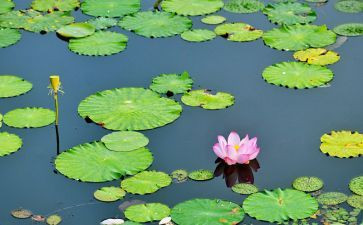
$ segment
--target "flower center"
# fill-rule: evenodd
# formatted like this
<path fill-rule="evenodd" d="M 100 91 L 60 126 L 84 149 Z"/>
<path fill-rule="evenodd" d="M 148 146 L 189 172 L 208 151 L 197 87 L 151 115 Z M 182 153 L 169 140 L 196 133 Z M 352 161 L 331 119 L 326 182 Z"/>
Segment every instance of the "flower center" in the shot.
<path fill-rule="evenodd" d="M 240 146 L 238 145 L 234 145 L 234 149 L 238 152 Z"/>

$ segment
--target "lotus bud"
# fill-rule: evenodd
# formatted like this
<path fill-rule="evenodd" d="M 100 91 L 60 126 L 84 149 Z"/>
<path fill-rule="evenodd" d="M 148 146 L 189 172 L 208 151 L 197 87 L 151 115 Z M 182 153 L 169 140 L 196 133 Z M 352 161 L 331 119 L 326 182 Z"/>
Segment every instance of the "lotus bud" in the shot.
<path fill-rule="evenodd" d="M 54 93 L 58 93 L 59 90 L 61 85 L 60 78 L 58 75 L 54 75 L 50 76 L 50 81 L 51 87 Z"/>

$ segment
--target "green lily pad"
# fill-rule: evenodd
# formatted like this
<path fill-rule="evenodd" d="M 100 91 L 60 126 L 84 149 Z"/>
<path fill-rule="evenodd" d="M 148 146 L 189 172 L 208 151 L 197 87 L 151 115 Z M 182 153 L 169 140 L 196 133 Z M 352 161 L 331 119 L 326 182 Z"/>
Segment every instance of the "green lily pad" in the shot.
<path fill-rule="evenodd" d="M 166 187 L 170 185 L 172 180 L 171 179 L 169 175 L 162 172 L 152 171 L 144 171 L 132 177 L 126 179 L 121 182 L 121 187 L 126 191 L 129 193 L 135 194 L 139 194 L 141 195 L 153 193 L 164 187 Z"/>
<path fill-rule="evenodd" d="M 17 136 L 18 135 L 8 133 L 6 132 L 0 132 L 0 157 L 8 155 L 17 151 L 21 148 L 22 144 L 22 139 Z"/>
<path fill-rule="evenodd" d="M 1 114 L 0 114 L 0 129 L 2 126 L 3 115 Z"/>
<path fill-rule="evenodd" d="M 49 225 L 57 225 L 61 223 L 62 222 L 62 218 L 58 215 L 54 214 L 56 215 L 52 215 L 50 216 L 46 219 L 46 223 Z"/>
<path fill-rule="evenodd" d="M 248 24 L 242 23 L 226 23 L 228 24 L 223 24 L 216 27 L 215 29 L 215 33 L 227 39 L 227 40 L 239 42 L 251 41 L 255 40 L 259 38 L 263 35 L 263 31 L 259 30 Z"/>
<path fill-rule="evenodd" d="M 82 2 L 81 6 L 82 12 L 88 15 L 94 16 L 111 17 L 122 17 L 126 15 L 134 13 L 139 11 L 141 6 L 140 1 L 141 0 L 101 0 L 103 1 L 95 0 L 86 0 Z"/>
<path fill-rule="evenodd" d="M 15 3 L 11 0 L 0 0 L 0 14 L 7 13 L 5 12 L 9 12 L 15 7 Z"/>
<path fill-rule="evenodd" d="M 191 171 L 193 172 L 189 173 L 188 177 L 193 180 L 197 181 L 201 181 L 210 180 L 214 178 L 214 175 L 212 171 L 208 170 L 200 169 L 202 170 Z"/>
<path fill-rule="evenodd" d="M 125 217 L 130 220 L 132 221 L 139 222 L 145 222 L 158 221 L 170 215 L 170 208 L 167 206 L 163 204 L 159 203 L 150 203 L 146 204 L 143 204 L 133 205 L 129 207 L 125 210 Z"/>
<path fill-rule="evenodd" d="M 127 175 L 133 175 L 148 168 L 151 164 L 153 160 L 153 157 L 150 151 L 146 148 L 142 148 L 129 152 L 117 152 L 108 150 L 105 145 L 99 142 L 94 142 L 92 143 L 87 143 L 76 146 L 58 155 L 55 161 L 55 165 L 57 170 L 64 175 L 69 178 L 82 181 L 83 182 L 103 182 L 118 179 Z"/>
<path fill-rule="evenodd" d="M 171 214 L 172 220 L 178 224 L 183 225 L 216 225 L 237 224 L 243 220 L 244 216 L 244 212 L 242 208 L 238 205 L 234 203 L 217 199 L 193 199 L 177 204 L 172 210 Z"/>
<path fill-rule="evenodd" d="M 85 22 L 91 24 L 95 27 L 96 30 L 101 30 L 109 28 L 117 25 L 118 22 L 119 21 L 114 18 L 100 17 L 96 17 L 98 18 L 91 19 Z"/>
<path fill-rule="evenodd" d="M 343 193 L 337 192 L 327 192 L 318 196 L 317 199 L 318 202 L 323 205 L 337 205 L 342 203 L 346 201 L 348 197 L 348 196 Z"/>
<path fill-rule="evenodd" d="M 315 3 L 325 3 L 329 1 L 327 0 L 305 0 L 306 2 Z"/>
<path fill-rule="evenodd" d="M 91 35 L 95 32 L 95 28 L 92 24 L 86 23 L 73 23 L 60 28 L 60 29 L 57 30 L 57 33 L 64 37 L 73 38 L 78 38 L 85 37 Z"/>
<path fill-rule="evenodd" d="M 342 24 L 335 27 L 333 30 L 336 33 L 343 36 L 359 36 L 363 35 L 363 23 L 345 23 L 347 24 Z"/>
<path fill-rule="evenodd" d="M 122 199 L 126 194 L 126 192 L 122 189 L 119 187 L 109 186 L 111 187 L 103 187 L 95 191 L 94 194 L 95 199 L 105 202 L 113 202 Z"/>
<path fill-rule="evenodd" d="M 4 115 L 4 123 L 9 126 L 17 128 L 37 128 L 46 126 L 52 124 L 55 120 L 55 114 L 52 110 L 44 108 L 39 108 L 31 107 L 33 108 L 26 107 L 28 108 L 21 108 L 13 110 L 9 112 Z"/>
<path fill-rule="evenodd" d="M 88 117 L 93 121 L 108 129 L 115 130 L 142 130 L 151 129 L 163 126 L 172 122 L 177 119 L 182 111 L 181 105 L 173 100 L 161 97 L 156 93 L 150 90 L 142 88 L 119 88 L 117 89 L 107 90 L 99 92 L 88 97 L 81 102 L 78 108 L 79 114 L 84 118 Z"/>
<path fill-rule="evenodd" d="M 194 90 L 187 93 L 182 96 L 181 100 L 185 105 L 192 106 L 199 106 L 205 109 L 213 110 L 226 108 L 234 104 L 234 96 L 228 93 L 222 92 L 217 92 L 215 95 L 206 90 Z"/>
<path fill-rule="evenodd" d="M 225 10 L 234 13 L 253 13 L 257 12 L 261 10 L 265 7 L 263 2 L 262 2 L 258 0 L 230 0 L 225 4 L 224 9 Z"/>
<path fill-rule="evenodd" d="M 25 219 L 30 218 L 33 214 L 30 210 L 19 208 L 21 209 L 16 209 L 11 211 L 11 215 L 15 218 L 20 219 Z"/>
<path fill-rule="evenodd" d="M 13 97 L 18 96 L 27 92 L 31 90 L 33 85 L 29 82 L 20 77 L 15 76 L 11 75 L 0 75 L 0 98 Z"/>
<path fill-rule="evenodd" d="M 175 13 L 180 15 L 189 16 L 195 16 L 209 14 L 215 12 L 219 10 L 223 7 L 224 4 L 222 0 L 163 0 L 161 4 L 162 9 L 167 12 Z"/>
<path fill-rule="evenodd" d="M 280 3 L 269 4 L 263 9 L 263 13 L 267 15 L 269 20 L 274 23 L 281 25 L 283 24 L 287 25 L 300 24 L 306 24 L 311 22 L 316 19 L 316 13 L 311 9 L 309 5 L 297 2 L 278 2 Z"/>
<path fill-rule="evenodd" d="M 176 180 L 179 183 L 186 181 L 188 178 L 188 173 L 187 171 L 182 169 L 178 169 L 178 170 L 173 171 L 170 176 L 171 176 L 171 178 Z"/>
<path fill-rule="evenodd" d="M 134 32 L 139 35 L 150 38 L 169 37 L 182 33 L 187 30 L 192 26 L 192 22 L 189 18 L 172 14 L 165 12 L 160 12 L 144 11 L 146 12 L 141 12 L 125 17 L 119 22 L 119 26 L 124 29 Z"/>
<path fill-rule="evenodd" d="M 114 132 L 103 137 L 102 138 L 101 140 L 109 150 L 116 151 L 132 151 L 145 146 L 149 143 L 149 139 L 141 133 L 133 131 L 121 131 L 119 132 Z"/>
<path fill-rule="evenodd" d="M 363 195 L 363 176 L 358 176 L 360 177 L 356 177 L 351 180 L 349 184 L 349 187 L 352 192 L 358 195 Z"/>
<path fill-rule="evenodd" d="M 351 206 L 355 208 L 363 210 L 363 196 L 357 195 L 353 195 L 351 196 L 347 199 L 347 203 Z"/>
<path fill-rule="evenodd" d="M 317 191 L 323 188 L 324 183 L 323 182 L 320 178 L 316 177 L 311 177 L 303 176 L 305 177 L 301 177 L 297 178 L 294 180 L 292 185 L 295 189 L 306 192 L 312 192 Z"/>
<path fill-rule="evenodd" d="M 215 32 L 211 31 L 207 29 L 195 29 L 193 30 L 189 30 L 182 33 L 181 36 L 182 39 L 191 42 L 202 42 L 211 40 L 215 38 L 216 36 Z"/>
<path fill-rule="evenodd" d="M 272 48 L 275 48 L 279 50 L 285 50 L 287 51 L 292 50 L 296 51 L 299 50 L 303 50 L 312 47 L 317 48 L 326 46 L 335 43 L 336 39 L 336 34 L 333 32 L 327 29 L 326 25 L 319 26 L 315 25 L 305 25 L 298 24 L 294 25 L 288 26 L 283 26 L 279 28 L 275 28 L 271 30 L 264 33 L 263 38 L 265 44 Z"/>
<path fill-rule="evenodd" d="M 231 189 L 233 190 L 232 191 L 239 194 L 248 195 L 258 192 L 258 188 L 255 185 L 247 183 L 240 183 L 233 185 Z"/>
<path fill-rule="evenodd" d="M 300 89 L 318 87 L 326 84 L 332 80 L 334 75 L 332 71 L 328 68 L 316 65 L 311 65 L 300 62 L 282 62 L 268 67 L 263 71 L 262 75 L 266 82 L 279 86 L 283 86 L 289 88 L 293 88 Z"/>
<path fill-rule="evenodd" d="M 286 221 L 290 219 L 295 220 L 307 218 L 313 215 L 318 209 L 318 202 L 312 197 L 310 195 L 300 191 L 289 189 L 276 189 L 272 191 L 266 191 L 253 194 L 247 197 L 243 203 L 243 208 L 248 215 L 258 220 L 267 221 L 271 223 L 280 223 Z"/>
<path fill-rule="evenodd" d="M 203 23 L 213 25 L 220 24 L 226 21 L 226 18 L 222 16 L 216 15 L 209 15 L 211 16 L 207 16 L 201 19 L 201 23 L 202 21 Z"/>
<path fill-rule="evenodd" d="M 154 78 L 153 78 L 151 86 L 150 84 L 150 89 L 158 93 L 163 94 L 171 93 L 176 94 L 181 94 L 191 90 L 193 84 L 193 80 L 190 78 L 189 73 L 185 71 L 181 74 L 162 74 Z"/>
<path fill-rule="evenodd" d="M 21 39 L 21 34 L 18 30 L 14 29 L 4 28 L 0 28 L 0 48 L 2 48 L 7 47 L 16 43 Z"/>
<path fill-rule="evenodd" d="M 7 28 L 23 28 L 27 23 L 27 19 L 31 18 L 29 17 L 31 16 L 26 16 L 27 11 L 25 10 L 22 10 L 18 11 L 10 11 L 6 13 L 2 14 L 0 14 L 0 27 Z"/>
<path fill-rule="evenodd" d="M 74 22 L 74 18 L 68 13 L 60 12 L 54 12 L 46 14 L 43 14 L 39 12 L 32 10 L 27 10 L 27 12 L 22 15 L 26 18 L 26 22 L 22 28 L 29 31 L 38 33 L 41 32 L 48 32 L 55 31 L 64 26 L 65 25 L 69 24 Z"/>
<path fill-rule="evenodd" d="M 124 51 L 127 45 L 128 39 L 126 35 L 120 33 L 107 31 L 98 31 L 93 34 L 89 36 L 81 38 L 73 39 L 69 40 L 69 49 L 72 51 L 81 55 L 94 56 L 105 56 L 114 54 Z"/>
<path fill-rule="evenodd" d="M 340 0 L 335 3 L 335 8 L 339 11 L 347 13 L 356 13 L 363 12 L 363 1 L 361 0 Z"/>
<path fill-rule="evenodd" d="M 327 65 L 336 63 L 340 58 L 339 54 L 333 51 L 328 50 L 323 48 L 310 48 L 312 49 L 308 49 L 295 52 L 293 56 L 296 59 L 303 62 L 307 62 L 308 64 L 321 65 Z"/>
<path fill-rule="evenodd" d="M 65 12 L 74 10 L 75 8 L 79 8 L 80 4 L 79 0 L 34 0 L 31 5 L 32 9 L 43 12 L 61 11 Z"/>
<path fill-rule="evenodd" d="M 331 156 L 340 158 L 357 157 L 363 154 L 363 135 L 357 132 L 345 131 L 332 131 L 331 134 L 324 134 L 321 138 L 321 142 L 320 149 L 323 153 Z"/>

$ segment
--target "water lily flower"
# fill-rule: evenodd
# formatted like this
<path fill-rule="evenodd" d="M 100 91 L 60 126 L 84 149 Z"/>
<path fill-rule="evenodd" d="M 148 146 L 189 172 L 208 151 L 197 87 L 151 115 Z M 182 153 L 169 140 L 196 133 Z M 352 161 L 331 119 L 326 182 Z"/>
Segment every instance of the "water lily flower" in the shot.
<path fill-rule="evenodd" d="M 228 137 L 228 141 L 222 136 L 218 136 L 218 142 L 213 146 L 213 150 L 217 156 L 225 161 L 228 165 L 241 164 L 248 164 L 250 160 L 252 160 L 256 158 L 260 151 L 260 149 L 257 145 L 257 137 L 250 139 L 247 134 L 244 139 L 241 140 L 239 135 L 236 132 L 232 131 Z"/>

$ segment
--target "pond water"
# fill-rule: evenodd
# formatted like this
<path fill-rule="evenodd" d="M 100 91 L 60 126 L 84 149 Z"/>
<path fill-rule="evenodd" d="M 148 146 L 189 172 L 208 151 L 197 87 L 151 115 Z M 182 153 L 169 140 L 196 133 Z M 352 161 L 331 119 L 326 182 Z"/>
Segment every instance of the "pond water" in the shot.
<path fill-rule="evenodd" d="M 306 175 L 317 176 L 325 180 L 325 191 L 339 191 L 349 193 L 348 184 L 353 177 L 363 174 L 363 158 L 341 159 L 326 156 L 319 151 L 320 136 L 333 130 L 344 130 L 363 131 L 362 77 L 361 66 L 363 60 L 362 37 L 349 38 L 337 51 L 341 56 L 341 61 L 329 67 L 336 73 L 330 87 L 302 90 L 297 90 L 278 87 L 266 83 L 261 76 L 263 69 L 270 65 L 284 61 L 293 61 L 292 52 L 278 51 L 265 46 L 261 39 L 252 42 L 240 43 L 229 42 L 220 37 L 205 43 L 189 43 L 176 36 L 171 38 L 147 39 L 117 28 L 112 28 L 130 37 L 126 51 L 112 56 L 102 57 L 79 56 L 68 50 L 66 42 L 62 41 L 53 33 L 41 35 L 24 31 L 21 41 L 15 45 L 0 50 L 0 73 L 19 75 L 32 82 L 34 86 L 31 92 L 16 98 L 0 99 L 0 110 L 3 114 L 15 108 L 30 106 L 53 108 L 53 101 L 47 90 L 49 74 L 60 74 L 65 93 L 60 98 L 60 131 L 61 149 L 66 150 L 76 145 L 97 140 L 111 132 L 94 124 L 85 122 L 77 113 L 77 106 L 82 99 L 98 91 L 120 87 L 148 87 L 152 78 L 161 73 L 180 73 L 185 70 L 189 72 L 198 87 L 231 93 L 236 97 L 235 105 L 224 110 L 208 111 L 200 108 L 184 106 L 182 116 L 172 124 L 156 129 L 143 132 L 150 140 L 149 148 L 154 153 L 154 162 L 150 169 L 169 173 L 176 169 L 194 170 L 199 169 L 215 170 L 215 155 L 211 150 L 218 134 L 227 135 L 231 130 L 258 137 L 261 150 L 258 160 L 261 168 L 254 175 L 255 184 L 261 189 L 271 189 L 279 187 L 289 187 L 296 177 Z M 21 207 L 30 209 L 35 213 L 46 215 L 64 208 L 60 213 L 67 225 L 97 224 L 106 218 L 123 216 L 117 207 L 124 201 L 135 199 L 151 202 L 160 202 L 173 206 L 178 203 L 193 198 L 221 198 L 241 204 L 244 197 L 232 192 L 221 177 L 205 182 L 190 181 L 169 186 L 151 195 L 141 196 L 127 195 L 124 200 L 113 203 L 100 203 L 93 199 L 93 192 L 101 186 L 119 185 L 119 180 L 107 183 L 81 183 L 55 173 L 53 162 L 56 150 L 55 133 L 53 126 L 36 129 L 14 129 L 4 125 L 1 129 L 20 136 L 24 143 L 22 149 L 14 154 L 0 158 L 0 224 L 5 225 L 18 225 L 33 224 L 30 220 L 17 220 L 11 217 L 9 211 Z M 327 24 L 329 28 L 348 22 L 362 22 L 362 15 L 341 13 L 335 10 L 332 1 L 322 6 L 314 7 L 319 17 L 313 24 Z M 246 14 L 233 14 L 222 10 L 217 13 L 234 22 L 242 21 L 264 30 L 275 28 L 262 13 Z M 202 24 L 199 17 L 193 17 L 194 28 L 212 28 L 213 26 Z M 17 8 L 27 8 L 31 2 L 16 0 Z M 142 1 L 144 10 L 152 9 L 153 1 Z M 78 11 L 74 14 L 79 22 L 89 18 Z M 248 218 L 243 223 L 266 224 Z"/>

